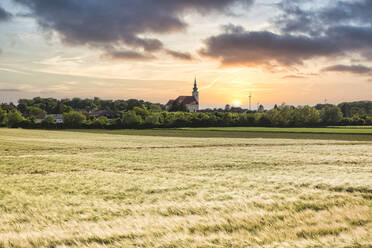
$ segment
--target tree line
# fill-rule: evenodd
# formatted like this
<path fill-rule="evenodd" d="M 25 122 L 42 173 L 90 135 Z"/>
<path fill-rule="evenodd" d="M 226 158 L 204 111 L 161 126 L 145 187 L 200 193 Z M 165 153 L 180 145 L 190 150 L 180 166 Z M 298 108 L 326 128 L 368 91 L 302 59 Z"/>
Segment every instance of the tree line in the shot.
<path fill-rule="evenodd" d="M 132 128 L 157 128 L 188 127 L 235 126 L 262 126 L 285 127 L 313 127 L 333 125 L 372 125 L 372 102 L 366 101 L 343 103 L 337 105 L 327 104 L 320 104 L 313 106 L 291 106 L 283 104 L 263 112 L 251 112 L 237 113 L 221 110 L 211 110 L 203 112 L 190 113 L 185 111 L 185 108 L 180 107 L 174 112 L 165 111 L 164 105 L 134 99 L 126 100 L 102 100 L 98 98 L 90 99 L 82 99 L 78 98 L 57 100 L 52 98 L 42 98 L 38 97 L 31 99 L 20 99 L 18 105 L 10 104 L 2 104 L 0 108 L 0 126 L 31 128 L 105 128 L 109 129 Z M 63 123 L 56 123 L 55 117 L 47 114 L 62 114 Z M 103 114 L 99 117 L 96 113 Z"/>
<path fill-rule="evenodd" d="M 132 109 L 135 107 L 144 107 L 148 109 L 159 111 L 163 109 L 163 105 L 159 104 L 155 104 L 150 102 L 146 102 L 142 100 L 133 99 L 125 100 L 105 100 L 95 97 L 92 99 L 83 99 L 79 98 L 65 99 L 60 100 L 52 98 L 46 98 L 36 97 L 32 99 L 20 99 L 16 107 L 24 116 L 34 115 L 38 113 L 57 114 L 61 114 L 72 111 L 86 112 L 94 110 L 105 110 L 111 112 L 127 111 Z"/>

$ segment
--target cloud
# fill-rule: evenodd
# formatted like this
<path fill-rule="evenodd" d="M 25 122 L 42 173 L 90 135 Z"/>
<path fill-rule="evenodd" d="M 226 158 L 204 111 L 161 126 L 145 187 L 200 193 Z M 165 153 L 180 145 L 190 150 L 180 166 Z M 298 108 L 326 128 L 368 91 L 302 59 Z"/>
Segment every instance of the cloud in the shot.
<path fill-rule="evenodd" d="M 335 66 L 330 66 L 323 69 L 322 71 L 331 72 L 345 72 L 357 74 L 368 74 L 372 73 L 372 68 L 362 65 L 333 65 Z"/>
<path fill-rule="evenodd" d="M 192 60 L 192 57 L 190 53 L 185 53 L 172 50 L 166 49 L 168 50 L 165 50 L 166 53 L 171 56 L 178 59 L 185 60 Z"/>
<path fill-rule="evenodd" d="M 230 24 L 223 27 L 223 31 L 217 35 L 209 37 L 204 41 L 205 45 L 200 51 L 202 55 L 220 60 L 223 65 L 266 66 L 268 67 L 302 65 L 305 61 L 317 58 L 335 59 L 341 57 L 352 58 L 355 54 L 370 61 L 372 60 L 372 0 L 349 1 L 331 1 L 326 5 L 316 5 L 307 0 L 284 0 L 276 5 L 282 13 L 272 19 L 273 29 L 269 30 L 253 31 L 247 30 L 242 27 Z"/>
<path fill-rule="evenodd" d="M 105 59 L 116 60 L 148 60 L 156 58 L 152 55 L 129 50 L 110 50 L 103 54 L 102 54 L 101 58 Z"/>
<path fill-rule="evenodd" d="M 0 6 L 0 22 L 5 21 L 7 21 L 11 19 L 12 16 L 13 15 L 5 10 Z"/>
<path fill-rule="evenodd" d="M 184 21 L 183 16 L 189 11 L 194 11 L 205 14 L 212 12 L 228 13 L 230 8 L 237 4 L 243 4 L 248 7 L 253 3 L 253 0 L 149 0 L 112 0 L 108 1 L 90 0 L 81 1 L 75 0 L 55 0 L 51 1 L 39 0 L 13 0 L 16 2 L 29 8 L 31 16 L 35 18 L 40 26 L 47 32 L 57 32 L 64 43 L 71 45 L 86 45 L 103 50 L 111 49 L 113 47 L 118 50 L 125 48 L 134 50 L 138 53 L 143 51 L 148 52 L 154 52 L 163 49 L 163 44 L 159 39 L 146 37 L 146 35 L 150 35 L 177 32 L 185 30 L 188 24 Z M 134 54 L 131 55 L 125 52 L 123 57 L 142 57 Z"/>
<path fill-rule="evenodd" d="M 298 64 L 302 64 L 304 60 L 322 56 L 334 56 L 345 52 L 337 44 L 336 40 L 333 41 L 323 37 L 316 38 L 312 38 L 302 35 L 296 35 L 286 34 L 282 35 L 267 31 L 245 31 L 242 27 L 231 26 L 228 28 L 224 28 L 224 33 L 210 37 L 205 40 L 205 47 L 200 50 L 201 55 L 219 59 L 225 65 L 243 65 L 250 66 L 279 64 L 288 66 Z"/>
<path fill-rule="evenodd" d="M 284 0 L 276 5 L 279 7 L 279 8 L 283 13 L 275 18 L 273 22 L 276 27 L 283 33 L 303 33 L 310 34 L 314 35 L 319 33 L 323 26 L 321 24 L 318 20 L 319 18 L 316 16 L 317 12 L 307 11 L 301 8 L 301 4 L 305 1 L 288 0 Z"/>
<path fill-rule="evenodd" d="M 3 88 L 5 89 L 0 89 L 0 92 L 19 92 L 22 90 L 18 89 L 8 88 Z"/>
<path fill-rule="evenodd" d="M 13 69 L 11 68 L 4 68 L 0 67 L 0 71 L 8 72 L 12 73 L 27 74 L 27 75 L 30 73 L 22 71 Z"/>
<path fill-rule="evenodd" d="M 359 25 L 372 24 L 372 1 L 368 0 L 359 0 L 355 1 L 349 1 L 351 2 L 343 1 L 336 1 L 331 6 L 320 11 L 319 17 L 323 20 L 333 25 L 336 24 L 349 24 Z"/>
<path fill-rule="evenodd" d="M 297 75 L 287 75 L 282 77 L 284 79 L 304 79 L 308 77 Z"/>
<path fill-rule="evenodd" d="M 274 21 L 274 25 L 284 33 L 301 33 L 313 35 L 325 35 L 327 31 L 330 27 L 341 26 L 370 26 L 372 23 L 372 1 L 368 0 L 359 0 L 347 2 L 342 0 L 330 1 L 327 5 L 320 7 L 316 7 L 317 5 L 311 3 L 311 8 L 304 6 L 311 1 L 297 0 L 284 0 L 277 5 L 282 12 Z"/>

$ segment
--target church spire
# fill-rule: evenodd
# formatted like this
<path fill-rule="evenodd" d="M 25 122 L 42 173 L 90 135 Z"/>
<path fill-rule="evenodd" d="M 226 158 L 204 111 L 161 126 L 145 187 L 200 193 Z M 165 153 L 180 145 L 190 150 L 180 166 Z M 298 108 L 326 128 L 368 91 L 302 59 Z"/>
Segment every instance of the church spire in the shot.
<path fill-rule="evenodd" d="M 193 92 L 198 91 L 196 79 L 196 75 L 194 81 L 194 86 L 193 91 L 195 91 Z"/>
<path fill-rule="evenodd" d="M 197 86 L 196 77 L 195 77 L 194 81 L 194 85 L 192 95 L 195 99 L 198 104 L 199 104 L 199 94 Z"/>

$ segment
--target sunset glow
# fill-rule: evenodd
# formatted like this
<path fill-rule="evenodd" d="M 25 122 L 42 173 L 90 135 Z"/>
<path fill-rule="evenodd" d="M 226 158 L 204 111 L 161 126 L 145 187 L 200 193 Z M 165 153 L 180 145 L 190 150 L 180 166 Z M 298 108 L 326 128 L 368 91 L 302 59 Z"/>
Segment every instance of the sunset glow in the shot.
<path fill-rule="evenodd" d="M 65 8 L 61 11 L 60 6 L 52 1 L 32 0 L 3 0 L 0 5 L 2 16 L 0 20 L 0 101 L 15 101 L 22 97 L 54 97 L 58 98 L 87 97 L 91 98 L 95 96 L 108 99 L 126 99 L 133 98 L 162 103 L 175 96 L 190 94 L 194 77 L 197 76 L 200 90 L 201 107 L 222 107 L 236 99 L 246 99 L 252 91 L 252 100 L 270 106 L 284 102 L 295 105 L 316 104 L 327 98 L 330 103 L 355 100 L 367 100 L 372 98 L 372 79 L 371 40 L 361 40 L 372 32 L 369 12 L 355 19 L 361 9 L 370 11 L 370 1 L 348 1 L 335 5 L 333 1 L 315 1 L 311 7 L 298 1 L 284 1 L 280 4 L 273 0 L 257 1 L 249 0 L 219 1 L 203 1 L 184 4 L 180 1 L 173 1 L 168 5 L 154 1 L 129 1 L 134 12 L 139 12 L 136 18 L 122 11 L 120 1 L 113 1 L 102 6 L 96 1 L 82 1 L 75 5 L 73 0 L 62 1 Z M 350 10 L 350 16 L 339 16 L 339 20 L 332 20 L 322 13 L 340 14 L 343 7 Z M 301 14 L 292 11 L 297 8 L 305 16 L 313 16 L 314 23 L 301 23 Z M 84 13 L 77 11 L 75 6 L 80 6 Z M 167 5 L 168 13 L 163 12 Z"/>
<path fill-rule="evenodd" d="M 233 104 L 234 107 L 240 107 L 241 106 L 241 102 L 237 100 L 235 100 Z"/>
<path fill-rule="evenodd" d="M 0 0 L 0 248 L 22 247 L 121 248 L 272 247 L 372 247 L 372 0 Z"/>

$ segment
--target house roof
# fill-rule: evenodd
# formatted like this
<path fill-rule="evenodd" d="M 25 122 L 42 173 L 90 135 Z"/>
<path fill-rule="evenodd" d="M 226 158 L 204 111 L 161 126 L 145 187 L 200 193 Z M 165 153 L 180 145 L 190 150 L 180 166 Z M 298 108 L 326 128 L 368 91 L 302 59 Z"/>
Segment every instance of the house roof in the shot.
<path fill-rule="evenodd" d="M 168 101 L 167 105 L 171 104 L 175 102 L 181 104 L 193 104 L 197 105 L 198 103 L 196 99 L 192 96 L 179 96 L 177 99 L 173 100 L 169 100 L 169 103 Z"/>

